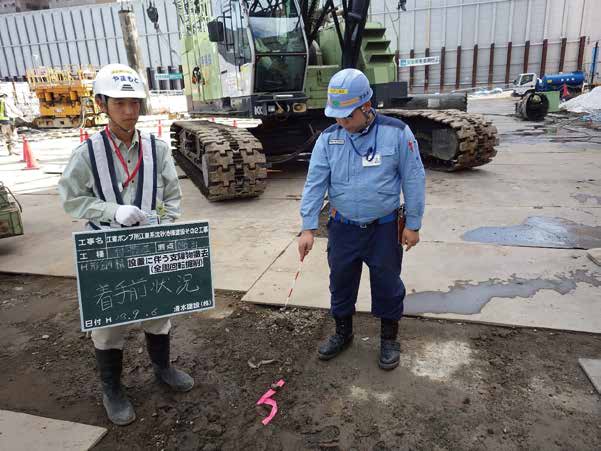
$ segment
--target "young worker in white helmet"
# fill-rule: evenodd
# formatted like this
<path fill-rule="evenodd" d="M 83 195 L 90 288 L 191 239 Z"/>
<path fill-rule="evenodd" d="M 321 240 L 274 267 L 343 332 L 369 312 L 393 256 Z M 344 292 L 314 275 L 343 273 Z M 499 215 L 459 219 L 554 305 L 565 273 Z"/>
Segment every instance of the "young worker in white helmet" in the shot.
<path fill-rule="evenodd" d="M 173 223 L 180 215 L 181 192 L 169 145 L 150 134 L 136 130 L 142 100 L 147 97 L 143 81 L 133 69 L 121 64 L 109 64 L 99 71 L 94 82 L 94 93 L 96 101 L 109 118 L 108 126 L 77 147 L 63 173 L 58 188 L 64 210 L 73 217 L 87 219 L 89 229 L 99 229 L 148 224 L 148 218 L 156 218 L 156 210 L 163 212 L 160 223 Z M 103 403 L 109 418 L 114 424 L 125 425 L 135 421 L 135 412 L 120 383 L 124 341 L 129 326 L 124 325 L 92 330 L 92 335 L 103 392 Z M 190 376 L 170 365 L 170 321 L 167 317 L 141 322 L 145 333 L 148 352 L 157 378 L 176 391 L 184 392 L 193 388 L 194 380 Z"/>

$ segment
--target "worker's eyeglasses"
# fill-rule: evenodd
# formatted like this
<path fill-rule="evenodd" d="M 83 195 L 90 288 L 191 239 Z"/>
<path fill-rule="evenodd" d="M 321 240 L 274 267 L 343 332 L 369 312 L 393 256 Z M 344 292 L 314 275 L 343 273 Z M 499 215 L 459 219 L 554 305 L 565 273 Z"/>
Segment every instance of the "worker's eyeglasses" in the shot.
<path fill-rule="evenodd" d="M 352 119 L 354 115 L 354 113 L 356 110 L 355 108 L 349 115 L 344 118 L 345 119 Z"/>

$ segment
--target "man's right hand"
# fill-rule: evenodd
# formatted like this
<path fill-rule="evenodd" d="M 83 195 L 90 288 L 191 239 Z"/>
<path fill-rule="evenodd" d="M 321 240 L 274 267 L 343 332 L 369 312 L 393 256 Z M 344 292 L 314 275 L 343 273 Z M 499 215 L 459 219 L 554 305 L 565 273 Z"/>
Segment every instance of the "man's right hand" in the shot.
<path fill-rule="evenodd" d="M 132 205 L 120 205 L 117 209 L 115 215 L 115 220 L 120 224 L 127 226 L 131 226 L 138 223 L 142 223 L 146 221 L 146 216 L 144 212 L 137 207 Z"/>
<path fill-rule="evenodd" d="M 314 230 L 305 230 L 302 231 L 298 241 L 298 248 L 301 262 L 305 257 L 311 250 L 313 246 L 314 242 Z"/>

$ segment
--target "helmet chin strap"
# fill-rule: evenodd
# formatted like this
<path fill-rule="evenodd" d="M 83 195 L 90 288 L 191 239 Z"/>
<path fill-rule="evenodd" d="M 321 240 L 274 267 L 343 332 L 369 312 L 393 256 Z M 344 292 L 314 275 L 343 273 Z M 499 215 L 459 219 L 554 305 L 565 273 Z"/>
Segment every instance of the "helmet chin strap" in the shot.
<path fill-rule="evenodd" d="M 360 108 L 360 110 L 363 115 L 365 119 L 365 124 L 361 131 L 365 130 L 370 124 L 371 123 L 372 113 L 373 109 L 370 109 L 370 110 L 366 112 L 363 108 Z"/>
<path fill-rule="evenodd" d="M 131 129 L 127 129 L 123 127 L 119 124 L 107 113 L 108 116 L 111 121 L 111 124 L 116 126 L 119 129 L 124 132 L 128 133 L 128 134 L 133 132 L 135 129 L 135 127 Z"/>

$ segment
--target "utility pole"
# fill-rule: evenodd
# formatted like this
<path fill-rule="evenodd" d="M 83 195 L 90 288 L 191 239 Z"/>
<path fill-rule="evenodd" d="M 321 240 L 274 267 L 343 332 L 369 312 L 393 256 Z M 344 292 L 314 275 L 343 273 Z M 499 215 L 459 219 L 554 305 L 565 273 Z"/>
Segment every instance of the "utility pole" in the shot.
<path fill-rule="evenodd" d="M 129 66 L 136 70 L 145 82 L 145 87 L 147 98 L 142 103 L 141 114 L 152 114 L 150 103 L 150 96 L 148 80 L 146 80 L 146 72 L 144 67 L 140 48 L 138 44 L 139 40 L 139 36 L 135 19 L 135 15 L 131 6 L 127 7 L 123 2 L 122 8 L 119 12 L 119 18 L 122 31 L 125 49 Z"/>

